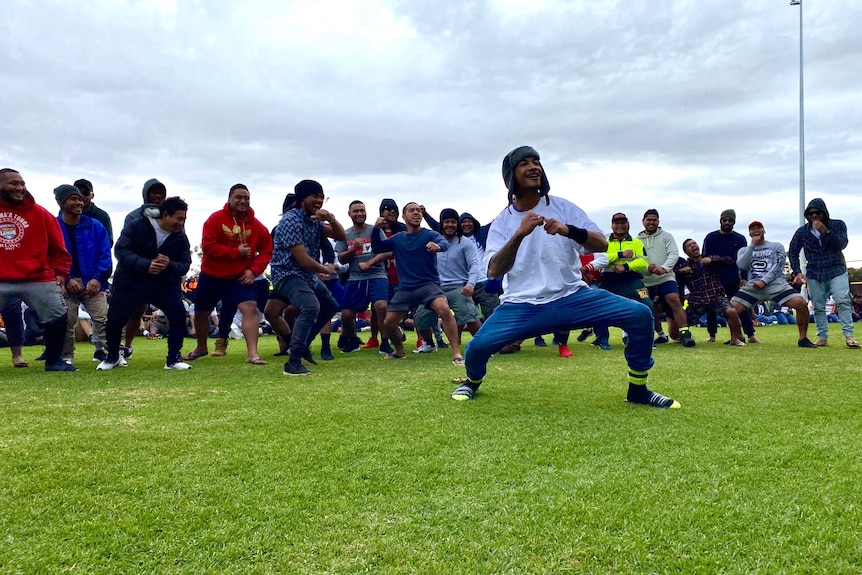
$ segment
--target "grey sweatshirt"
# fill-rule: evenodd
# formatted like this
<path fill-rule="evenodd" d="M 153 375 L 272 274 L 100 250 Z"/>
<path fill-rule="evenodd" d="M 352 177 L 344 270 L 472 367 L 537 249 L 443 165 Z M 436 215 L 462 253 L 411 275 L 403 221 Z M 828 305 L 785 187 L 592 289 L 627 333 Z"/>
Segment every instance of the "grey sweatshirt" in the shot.
<path fill-rule="evenodd" d="M 783 273 L 786 255 L 783 245 L 777 242 L 768 241 L 764 244 L 757 246 L 752 243 L 746 247 L 739 250 L 737 257 L 737 265 L 740 270 L 748 270 L 748 280 L 747 285 L 751 286 L 755 280 L 763 280 L 767 285 L 779 279 L 785 281 Z"/>
<path fill-rule="evenodd" d="M 467 285 L 474 287 L 479 281 L 482 275 L 481 264 L 475 242 L 471 239 L 466 237 L 448 239 L 450 246 L 448 251 L 437 253 L 437 265 L 441 286 L 444 290 Z"/>

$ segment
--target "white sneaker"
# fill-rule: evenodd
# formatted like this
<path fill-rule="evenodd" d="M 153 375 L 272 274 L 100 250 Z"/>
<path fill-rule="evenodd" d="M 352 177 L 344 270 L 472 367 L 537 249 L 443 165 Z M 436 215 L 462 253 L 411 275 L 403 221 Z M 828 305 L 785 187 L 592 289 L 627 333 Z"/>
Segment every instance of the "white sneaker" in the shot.
<path fill-rule="evenodd" d="M 96 369 L 102 371 L 109 370 L 113 369 L 117 367 L 126 367 L 127 364 L 121 356 L 117 361 L 111 362 L 107 360 L 100 362 Z"/>
<path fill-rule="evenodd" d="M 192 369 L 192 365 L 189 364 L 182 361 L 177 361 L 177 362 L 169 365 L 166 363 L 164 367 L 165 370 L 187 370 Z"/>
<path fill-rule="evenodd" d="M 426 343 L 428 342 L 423 342 L 423 343 L 420 347 L 413 349 L 413 353 L 432 353 L 437 351 L 437 346 Z"/>

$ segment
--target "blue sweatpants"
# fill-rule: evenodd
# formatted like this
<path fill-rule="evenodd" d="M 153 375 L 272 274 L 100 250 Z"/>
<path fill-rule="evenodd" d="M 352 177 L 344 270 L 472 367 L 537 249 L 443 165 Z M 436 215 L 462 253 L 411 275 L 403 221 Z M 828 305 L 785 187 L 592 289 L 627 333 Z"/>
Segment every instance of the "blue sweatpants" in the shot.
<path fill-rule="evenodd" d="M 504 303 L 499 306 L 468 344 L 465 351 L 466 373 L 470 381 L 479 382 L 486 375 L 488 359 L 507 344 L 547 333 L 593 326 L 614 326 L 624 329 L 628 335 L 628 344 L 625 349 L 625 355 L 629 368 L 636 371 L 646 371 L 652 367 L 652 345 L 653 319 L 650 309 L 641 303 L 605 291 L 582 288 L 573 294 L 546 304 Z"/>

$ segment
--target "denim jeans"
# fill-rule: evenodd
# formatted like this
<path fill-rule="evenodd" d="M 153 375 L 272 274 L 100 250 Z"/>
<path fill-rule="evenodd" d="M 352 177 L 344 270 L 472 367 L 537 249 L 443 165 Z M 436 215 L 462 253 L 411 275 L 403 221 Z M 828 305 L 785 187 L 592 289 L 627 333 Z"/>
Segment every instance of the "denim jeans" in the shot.
<path fill-rule="evenodd" d="M 818 339 L 828 339 L 828 323 L 825 308 L 827 298 L 831 294 L 836 305 L 836 310 L 844 337 L 851 337 L 854 333 L 852 314 L 852 307 L 848 273 L 845 273 L 826 281 L 808 280 L 808 292 L 814 308 L 814 317 L 817 329 Z"/>
<path fill-rule="evenodd" d="M 652 344 L 653 318 L 650 309 L 638 301 L 633 301 L 606 291 L 582 288 L 573 294 L 546 304 L 514 303 L 502 303 L 466 346 L 465 355 L 467 375 L 471 381 L 481 381 L 487 371 L 487 363 L 490 357 L 508 344 L 547 333 L 593 326 L 613 326 L 621 328 L 627 332 L 629 339 L 624 353 L 629 367 L 637 371 L 646 371 L 652 367 Z"/>
<path fill-rule="evenodd" d="M 291 339 L 289 361 L 294 362 L 299 362 L 310 344 L 322 328 L 340 308 L 338 304 L 326 286 L 321 281 L 316 281 L 313 288 L 306 279 L 298 276 L 291 276 L 281 281 L 278 287 L 278 295 L 300 310 L 293 327 Z"/>

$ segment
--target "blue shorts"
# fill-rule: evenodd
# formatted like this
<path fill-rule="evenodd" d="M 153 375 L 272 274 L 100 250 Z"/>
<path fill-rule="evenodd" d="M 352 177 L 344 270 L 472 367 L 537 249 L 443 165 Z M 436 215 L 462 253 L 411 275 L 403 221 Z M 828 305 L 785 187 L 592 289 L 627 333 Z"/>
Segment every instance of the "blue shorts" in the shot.
<path fill-rule="evenodd" d="M 257 303 L 258 295 L 258 288 L 253 281 L 250 285 L 241 285 L 237 279 L 222 279 L 200 273 L 196 293 L 195 312 L 211 312 L 221 299 L 224 307 L 232 302 L 234 307 L 243 302 L 250 301 Z"/>
<path fill-rule="evenodd" d="M 388 286 L 388 282 L 386 278 L 373 279 L 356 281 L 348 281 L 346 286 L 344 300 L 342 303 L 342 309 L 347 309 L 355 311 L 362 311 L 367 309 L 369 305 L 379 301 L 388 301 L 389 297 Z"/>
<path fill-rule="evenodd" d="M 345 296 L 345 287 L 341 284 L 337 278 L 336 278 L 323 282 L 334 298 L 339 306 L 339 310 L 343 308 L 343 304 Z"/>
<path fill-rule="evenodd" d="M 676 281 L 671 280 L 657 285 L 648 287 L 648 291 L 650 298 L 654 300 L 657 297 L 663 299 L 668 295 L 675 293 L 679 295 L 679 287 Z"/>

